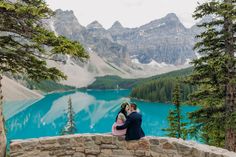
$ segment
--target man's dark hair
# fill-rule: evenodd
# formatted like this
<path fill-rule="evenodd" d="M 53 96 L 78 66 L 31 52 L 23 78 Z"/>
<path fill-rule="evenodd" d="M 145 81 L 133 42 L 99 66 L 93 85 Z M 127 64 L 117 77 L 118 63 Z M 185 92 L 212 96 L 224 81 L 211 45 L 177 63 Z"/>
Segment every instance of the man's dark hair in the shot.
<path fill-rule="evenodd" d="M 137 110 L 137 105 L 135 103 L 131 103 L 130 105 L 133 109 L 134 107 L 134 110 Z"/>

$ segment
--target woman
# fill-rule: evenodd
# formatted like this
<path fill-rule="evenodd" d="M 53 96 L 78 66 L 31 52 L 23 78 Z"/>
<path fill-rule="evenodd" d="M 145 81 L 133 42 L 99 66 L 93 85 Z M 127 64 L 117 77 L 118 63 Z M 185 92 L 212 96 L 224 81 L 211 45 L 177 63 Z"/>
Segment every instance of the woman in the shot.
<path fill-rule="evenodd" d="M 112 134 L 118 136 L 122 136 L 126 134 L 126 129 L 122 130 L 116 130 L 116 126 L 118 126 L 123 125 L 126 120 L 128 114 L 129 108 L 129 104 L 126 102 L 121 105 L 121 109 L 116 117 L 116 120 L 112 127 Z"/>

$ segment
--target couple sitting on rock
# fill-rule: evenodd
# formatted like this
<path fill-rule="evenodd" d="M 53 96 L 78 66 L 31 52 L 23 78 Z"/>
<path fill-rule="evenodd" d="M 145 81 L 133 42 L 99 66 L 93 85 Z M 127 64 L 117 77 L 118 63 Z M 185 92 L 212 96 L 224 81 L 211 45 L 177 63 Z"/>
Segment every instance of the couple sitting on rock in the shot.
<path fill-rule="evenodd" d="M 124 136 L 125 134 L 125 139 L 128 140 L 137 140 L 145 136 L 145 135 L 142 128 L 141 129 L 142 120 L 142 116 L 141 114 L 137 112 L 137 106 L 134 102 L 130 104 L 126 102 L 121 105 L 121 109 L 118 114 L 116 118 L 116 122 L 113 124 L 112 129 L 112 134 L 116 136 Z"/>

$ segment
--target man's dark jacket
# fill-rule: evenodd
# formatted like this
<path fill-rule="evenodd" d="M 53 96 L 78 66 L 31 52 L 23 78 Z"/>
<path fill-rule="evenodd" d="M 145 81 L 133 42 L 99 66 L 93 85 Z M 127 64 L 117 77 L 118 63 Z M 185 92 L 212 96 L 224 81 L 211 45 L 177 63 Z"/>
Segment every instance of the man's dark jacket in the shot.
<path fill-rule="evenodd" d="M 145 135 L 142 128 L 141 129 L 142 119 L 142 115 L 136 112 L 132 112 L 131 114 L 127 116 L 127 120 L 126 120 L 124 125 L 120 126 L 116 126 L 117 131 L 118 130 L 122 130 L 127 128 L 126 136 L 125 139 L 128 140 L 137 140 L 145 136 Z"/>

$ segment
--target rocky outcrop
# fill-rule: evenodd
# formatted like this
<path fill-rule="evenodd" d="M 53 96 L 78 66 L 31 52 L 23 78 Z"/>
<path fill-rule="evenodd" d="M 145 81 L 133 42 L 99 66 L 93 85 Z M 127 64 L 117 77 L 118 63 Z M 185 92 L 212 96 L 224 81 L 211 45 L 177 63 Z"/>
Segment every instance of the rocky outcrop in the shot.
<path fill-rule="evenodd" d="M 67 37 L 73 40 L 84 40 L 83 34 L 85 31 L 86 30 L 84 26 L 80 25 L 78 21 L 73 12 L 74 11 L 63 11 L 60 9 L 58 9 L 55 14 L 55 15 L 51 20 L 49 23 L 50 27 L 50 29 L 60 35 L 66 36 Z"/>
<path fill-rule="evenodd" d="M 16 140 L 11 143 L 10 148 L 10 153 L 11 157 L 236 157 L 236 153 L 227 151 L 227 150 L 206 145 L 198 144 L 193 142 L 189 142 L 172 138 L 146 137 L 140 140 L 127 142 L 123 138 L 110 135 L 92 134 L 94 135 L 84 134 L 82 135 L 75 135 L 56 137 L 41 138 L 37 139 L 21 140 Z"/>

